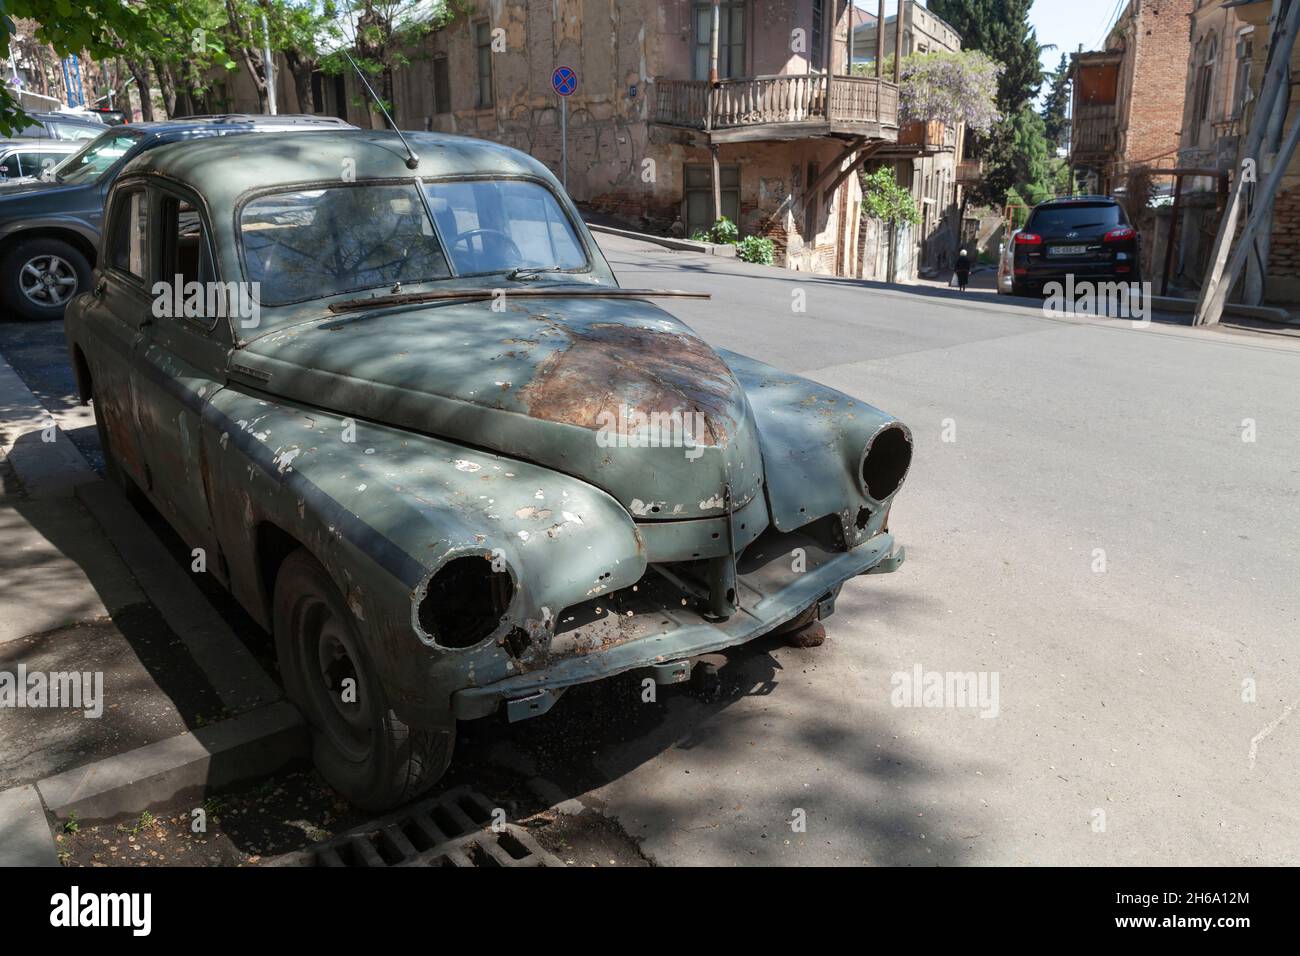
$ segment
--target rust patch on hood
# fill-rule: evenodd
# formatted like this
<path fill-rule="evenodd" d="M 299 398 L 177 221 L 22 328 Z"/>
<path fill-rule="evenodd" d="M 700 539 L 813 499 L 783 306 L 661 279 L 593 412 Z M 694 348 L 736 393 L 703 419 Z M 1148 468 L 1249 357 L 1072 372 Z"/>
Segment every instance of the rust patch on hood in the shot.
<path fill-rule="evenodd" d="M 743 416 L 743 392 L 725 363 L 709 346 L 693 334 L 614 323 L 598 323 L 579 327 L 547 322 L 570 338 L 566 347 L 549 355 L 518 396 L 532 417 L 598 430 L 612 426 L 626 435 L 635 417 L 701 415 L 707 432 L 700 438 L 713 446 L 725 444 Z"/>

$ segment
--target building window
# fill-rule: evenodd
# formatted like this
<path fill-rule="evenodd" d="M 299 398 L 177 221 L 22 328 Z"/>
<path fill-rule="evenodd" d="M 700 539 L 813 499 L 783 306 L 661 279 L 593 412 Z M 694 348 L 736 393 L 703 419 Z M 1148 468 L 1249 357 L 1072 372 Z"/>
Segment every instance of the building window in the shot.
<path fill-rule="evenodd" d="M 444 54 L 433 57 L 434 112 L 440 114 L 451 112 L 451 102 L 448 59 Z"/>
<path fill-rule="evenodd" d="M 810 42 L 810 53 L 811 67 L 815 72 L 824 69 L 823 43 L 824 33 L 823 27 L 824 15 L 824 5 L 823 0 L 812 0 L 812 26 Z"/>
<path fill-rule="evenodd" d="M 346 122 L 348 118 L 347 111 L 347 94 L 346 81 L 343 74 L 339 73 L 334 76 L 334 115 Z"/>
<path fill-rule="evenodd" d="M 1197 125 L 1202 124 L 1209 118 L 1213 83 L 1214 70 L 1217 53 L 1217 40 L 1212 37 L 1205 43 L 1203 57 L 1198 72 L 1194 114 Z"/>
<path fill-rule="evenodd" d="M 1237 58 L 1237 67 L 1234 81 L 1233 104 L 1233 118 L 1241 119 L 1246 101 L 1251 97 L 1250 85 L 1252 69 L 1253 44 L 1249 34 L 1238 37 L 1236 54 Z"/>
<path fill-rule="evenodd" d="M 476 24 L 475 28 L 478 84 L 477 104 L 480 108 L 493 106 L 491 29 L 489 21 L 483 21 Z"/>
<path fill-rule="evenodd" d="M 740 77 L 745 73 L 745 49 L 744 0 L 724 0 L 720 5 L 718 47 L 718 74 L 720 78 Z M 712 3 L 698 3 L 694 5 L 695 44 L 694 79 L 700 80 L 708 79 L 711 57 Z"/>
<path fill-rule="evenodd" d="M 684 182 L 685 220 L 687 235 L 708 231 L 714 223 L 713 207 L 712 170 L 711 164 L 685 165 L 684 172 Z M 735 223 L 739 222 L 740 191 L 740 171 L 737 165 L 722 165 L 720 169 L 720 176 L 722 215 Z"/>

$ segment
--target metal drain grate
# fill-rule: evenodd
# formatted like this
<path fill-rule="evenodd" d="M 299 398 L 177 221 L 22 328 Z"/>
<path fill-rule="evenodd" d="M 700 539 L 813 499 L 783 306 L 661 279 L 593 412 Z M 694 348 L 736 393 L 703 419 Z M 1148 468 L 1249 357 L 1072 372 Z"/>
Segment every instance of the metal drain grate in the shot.
<path fill-rule="evenodd" d="M 563 866 L 559 860 L 540 846 L 524 828 L 509 823 L 494 831 L 491 825 L 496 804 L 464 785 L 312 847 L 280 856 L 266 863 L 275 866 L 378 867 L 409 866 L 508 867 Z"/>

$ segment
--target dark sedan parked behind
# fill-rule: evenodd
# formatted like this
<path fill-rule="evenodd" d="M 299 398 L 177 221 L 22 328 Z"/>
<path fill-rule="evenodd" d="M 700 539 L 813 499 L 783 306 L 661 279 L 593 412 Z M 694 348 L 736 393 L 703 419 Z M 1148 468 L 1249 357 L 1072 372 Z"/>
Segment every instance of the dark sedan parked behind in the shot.
<path fill-rule="evenodd" d="M 1024 227 L 1012 235 L 1010 253 L 1004 257 L 999 276 L 998 291 L 1018 295 L 1041 294 L 1046 283 L 1055 281 L 1065 284 L 1067 275 L 1072 275 L 1076 281 L 1140 282 L 1139 247 L 1140 236 L 1130 223 L 1122 206 L 1113 197 L 1085 196 L 1047 201 L 1035 207 Z"/>
<path fill-rule="evenodd" d="M 77 294 L 88 290 L 99 242 L 105 196 L 122 167 L 134 156 L 165 143 L 220 135 L 353 128 L 338 118 L 294 115 L 262 116 L 235 114 L 106 127 L 103 133 L 58 165 L 43 179 L 0 183 L 0 298 L 5 314 L 33 320 L 61 318 L 68 302 Z"/>

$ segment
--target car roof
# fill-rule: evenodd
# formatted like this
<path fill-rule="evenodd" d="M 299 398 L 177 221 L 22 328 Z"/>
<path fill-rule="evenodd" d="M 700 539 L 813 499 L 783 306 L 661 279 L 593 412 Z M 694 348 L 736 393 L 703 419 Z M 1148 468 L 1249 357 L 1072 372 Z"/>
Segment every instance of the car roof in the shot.
<path fill-rule="evenodd" d="M 166 144 L 143 151 L 124 166 L 121 175 L 162 174 L 194 187 L 215 206 L 232 205 L 245 192 L 264 187 L 342 181 L 346 175 L 357 180 L 467 175 L 534 176 L 553 181 L 554 177 L 541 162 L 522 152 L 500 144 L 463 136 L 422 132 L 403 133 L 420 159 L 416 170 L 406 166 L 406 152 L 396 132 L 350 128 L 284 133 L 271 137 L 251 132 L 245 135 L 215 137 Z"/>
<path fill-rule="evenodd" d="M 1045 201 L 1034 208 L 1079 204 L 1118 203 L 1118 200 L 1111 196 L 1093 195 L 1078 195 L 1069 197 L 1059 197 Z"/>
<path fill-rule="evenodd" d="M 98 128 L 105 126 L 100 119 L 72 113 L 54 112 L 28 112 L 28 116 L 43 122 L 51 121 L 60 122 L 66 122 Z"/>
<path fill-rule="evenodd" d="M 165 120 L 127 124 L 130 128 L 155 133 L 179 130 L 238 128 L 270 128 L 274 129 L 295 128 L 347 129 L 356 128 L 336 117 L 305 114 L 281 114 L 277 115 L 232 113 L 181 117 Z M 111 130 L 119 127 L 105 127 Z"/>

